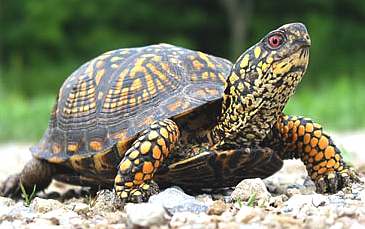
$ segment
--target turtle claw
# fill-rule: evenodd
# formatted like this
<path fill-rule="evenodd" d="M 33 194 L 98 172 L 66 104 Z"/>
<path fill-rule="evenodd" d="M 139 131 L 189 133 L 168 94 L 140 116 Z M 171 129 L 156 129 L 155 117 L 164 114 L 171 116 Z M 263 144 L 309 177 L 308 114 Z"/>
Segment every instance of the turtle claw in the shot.
<path fill-rule="evenodd" d="M 145 183 L 140 185 L 135 188 L 129 189 L 125 189 L 122 191 L 117 192 L 117 194 L 124 204 L 125 203 L 129 202 L 134 203 L 140 203 L 148 201 L 149 197 L 157 193 L 158 193 L 159 189 L 157 184 L 153 182 L 151 182 L 148 184 Z"/>
<path fill-rule="evenodd" d="M 352 183 L 356 182 L 360 182 L 360 180 L 358 175 L 352 168 L 348 168 L 338 172 L 333 172 L 335 171 L 328 172 L 319 178 L 315 181 L 316 187 L 316 192 L 321 193 L 329 193 L 333 194 L 343 189 L 350 188 L 351 190 Z"/>
<path fill-rule="evenodd" d="M 0 196 L 14 198 L 20 197 L 20 189 L 19 185 L 20 179 L 20 175 L 18 174 L 17 174 L 9 176 L 1 185 L 0 188 Z"/>

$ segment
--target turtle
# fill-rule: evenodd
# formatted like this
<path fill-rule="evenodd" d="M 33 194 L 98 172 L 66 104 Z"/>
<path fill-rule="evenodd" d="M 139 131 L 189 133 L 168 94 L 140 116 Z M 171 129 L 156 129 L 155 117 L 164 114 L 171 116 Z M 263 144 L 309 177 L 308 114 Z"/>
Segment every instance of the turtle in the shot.
<path fill-rule="evenodd" d="M 27 191 L 35 187 L 37 191 L 45 189 L 53 179 L 63 182 L 89 187 L 114 188 L 116 195 L 124 202 L 145 202 L 156 191 L 156 187 L 165 187 L 176 185 L 187 190 L 215 189 L 237 185 L 241 180 L 251 178 L 266 178 L 281 169 L 284 160 L 296 158 L 305 164 L 309 177 L 313 180 L 319 193 L 335 193 L 343 188 L 348 187 L 357 180 L 357 175 L 344 161 L 340 150 L 319 124 L 306 117 L 285 114 L 283 110 L 289 98 L 293 95 L 307 68 L 311 41 L 305 25 L 301 23 L 290 23 L 273 30 L 246 51 L 233 63 L 226 59 L 168 44 L 158 44 L 132 48 L 124 48 L 106 52 L 82 65 L 67 78 L 60 89 L 47 129 L 41 141 L 30 149 L 33 156 L 20 173 L 11 176 L 3 182 L 0 189 L 2 196 L 18 197 L 20 182 Z"/>

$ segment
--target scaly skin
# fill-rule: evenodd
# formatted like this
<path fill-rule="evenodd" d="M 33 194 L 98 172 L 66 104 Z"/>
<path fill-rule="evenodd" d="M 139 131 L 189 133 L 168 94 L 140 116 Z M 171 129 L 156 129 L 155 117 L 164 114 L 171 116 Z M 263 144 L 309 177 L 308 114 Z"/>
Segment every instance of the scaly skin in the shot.
<path fill-rule="evenodd" d="M 155 173 L 169 155 L 170 154 L 179 138 L 179 131 L 177 125 L 172 121 L 168 119 L 161 121 L 152 123 L 148 129 L 143 132 L 141 136 L 137 139 L 125 154 L 125 156 L 119 166 L 118 174 L 115 179 L 115 189 L 117 194 L 123 201 L 130 202 L 139 202 L 146 201 L 153 192 L 155 184 L 151 183 Z"/>
<path fill-rule="evenodd" d="M 324 193 L 334 193 L 343 188 L 349 186 L 352 180 L 358 181 L 357 175 L 347 166 L 342 157 L 340 151 L 329 136 L 324 132 L 322 126 L 307 118 L 294 116 L 282 115 L 275 126 L 273 138 L 271 142 L 267 143 L 278 149 L 283 160 L 284 159 L 300 158 L 306 166 L 307 171 L 312 180 L 315 182 L 317 188 L 317 192 Z M 279 144 L 275 147 L 274 138 Z"/>

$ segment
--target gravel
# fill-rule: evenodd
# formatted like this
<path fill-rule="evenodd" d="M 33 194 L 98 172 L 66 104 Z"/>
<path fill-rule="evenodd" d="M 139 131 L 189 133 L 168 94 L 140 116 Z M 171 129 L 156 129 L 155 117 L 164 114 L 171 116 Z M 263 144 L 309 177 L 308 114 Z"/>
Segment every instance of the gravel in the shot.
<path fill-rule="evenodd" d="M 146 227 L 155 228 L 275 228 L 365 228 L 365 184 L 354 184 L 350 193 L 341 191 L 333 195 L 322 195 L 314 192 L 315 188 L 313 183 L 307 177 L 304 167 L 300 161 L 290 160 L 284 162 L 284 167 L 276 174 L 264 180 L 258 179 L 250 179 L 240 182 L 235 189 L 227 189 L 212 193 L 207 193 L 194 196 L 187 194 L 177 186 L 166 189 L 151 197 L 148 203 L 123 205 L 111 190 L 102 190 L 96 193 L 90 193 L 88 189 L 62 184 L 55 181 L 44 193 L 40 193 L 31 203 L 29 207 L 25 207 L 22 200 L 15 201 L 8 198 L 0 197 L 0 228 L 142 228 Z M 29 145 L 11 145 L 0 146 L 0 153 L 5 156 L 7 163 L 3 163 L 0 172 L 0 180 L 4 180 L 6 176 L 21 169 L 23 165 L 30 157 L 27 149 Z M 354 164 L 358 167 L 365 166 L 361 162 L 364 156 L 359 152 L 353 156 L 357 160 Z M 365 181 L 364 177 L 360 178 Z"/>

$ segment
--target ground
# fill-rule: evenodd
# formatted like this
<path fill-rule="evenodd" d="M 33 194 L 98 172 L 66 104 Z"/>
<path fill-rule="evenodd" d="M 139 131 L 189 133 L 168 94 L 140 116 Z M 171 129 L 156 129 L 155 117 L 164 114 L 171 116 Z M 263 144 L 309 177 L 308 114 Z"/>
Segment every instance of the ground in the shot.
<path fill-rule="evenodd" d="M 345 190 L 333 195 L 322 195 L 314 193 L 314 185 L 307 177 L 304 167 L 300 161 L 294 160 L 285 161 L 283 169 L 274 175 L 264 180 L 254 179 L 243 181 L 234 188 L 227 189 L 194 196 L 187 195 L 178 187 L 169 188 L 151 198 L 148 203 L 123 206 L 111 191 L 105 190 L 100 191 L 96 194 L 89 193 L 88 190 L 55 182 L 44 193 L 40 193 L 31 203 L 29 207 L 25 207 L 23 202 L 0 197 L 0 228 L 37 228 L 42 227 L 75 228 L 119 228 L 142 227 L 150 226 L 154 228 L 239 228 L 243 225 L 252 228 L 365 228 L 365 184 L 354 184 L 352 190 Z M 4 180 L 9 174 L 19 171 L 30 157 L 28 149 L 29 144 L 8 143 L 0 146 L 0 152 L 2 159 L 0 170 L 0 181 Z M 365 163 L 365 157 L 362 151 L 365 145 L 365 132 L 343 134 L 334 134 L 335 140 L 341 148 L 346 149 L 347 161 L 351 161 L 356 168 L 363 170 Z"/>

